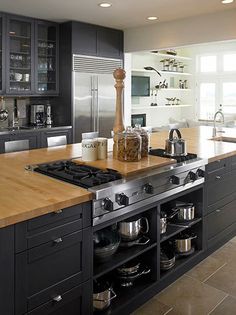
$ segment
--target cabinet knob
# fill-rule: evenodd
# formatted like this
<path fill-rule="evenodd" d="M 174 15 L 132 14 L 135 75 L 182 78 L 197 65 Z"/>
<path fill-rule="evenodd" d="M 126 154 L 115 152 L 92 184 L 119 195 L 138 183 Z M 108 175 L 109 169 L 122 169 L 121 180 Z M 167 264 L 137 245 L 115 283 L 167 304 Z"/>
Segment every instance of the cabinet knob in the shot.
<path fill-rule="evenodd" d="M 218 180 L 222 179 L 220 178 L 222 177 L 217 175 L 215 178 Z"/>
<path fill-rule="evenodd" d="M 219 213 L 222 211 L 219 209 L 217 209 L 216 212 Z"/>
<path fill-rule="evenodd" d="M 53 243 L 58 244 L 62 242 L 63 241 L 62 238 L 58 238 L 54 240 L 53 239 Z"/>
<path fill-rule="evenodd" d="M 59 302 L 62 300 L 62 296 L 61 295 L 58 295 L 52 299 L 54 300 L 52 301 Z"/>

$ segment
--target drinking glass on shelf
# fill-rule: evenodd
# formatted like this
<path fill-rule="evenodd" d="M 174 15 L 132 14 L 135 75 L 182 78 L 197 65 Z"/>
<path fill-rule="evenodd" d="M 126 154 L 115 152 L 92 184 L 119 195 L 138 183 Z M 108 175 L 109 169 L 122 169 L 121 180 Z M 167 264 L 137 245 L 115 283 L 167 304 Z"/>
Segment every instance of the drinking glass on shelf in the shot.
<path fill-rule="evenodd" d="M 172 100 L 172 98 L 166 98 L 166 99 L 168 103 L 165 105 L 170 106 L 171 104 L 170 103 Z"/>

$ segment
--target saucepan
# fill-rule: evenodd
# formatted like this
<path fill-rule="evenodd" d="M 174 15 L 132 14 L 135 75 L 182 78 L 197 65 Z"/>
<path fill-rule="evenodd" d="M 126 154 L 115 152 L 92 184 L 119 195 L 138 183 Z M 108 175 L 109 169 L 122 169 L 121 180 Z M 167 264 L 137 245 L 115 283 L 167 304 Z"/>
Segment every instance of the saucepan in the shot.
<path fill-rule="evenodd" d="M 94 283 L 93 302 L 93 306 L 94 310 L 101 311 L 107 309 L 110 305 L 112 300 L 117 296 L 109 282 L 101 283 L 96 282 Z"/>
<path fill-rule="evenodd" d="M 192 248 L 192 240 L 197 238 L 197 235 L 192 234 L 192 235 L 185 234 L 181 234 L 178 238 L 175 239 L 175 243 L 176 251 L 179 253 L 185 253 L 189 252 Z"/>
<path fill-rule="evenodd" d="M 137 239 L 141 234 L 145 234 L 148 233 L 149 229 L 149 223 L 147 218 L 146 217 L 142 217 L 137 220 L 131 221 L 123 221 L 118 223 L 118 230 L 122 240 L 125 241 L 132 241 Z"/>
<path fill-rule="evenodd" d="M 195 217 L 195 205 L 194 207 L 193 203 L 179 203 L 181 204 L 177 204 L 175 208 L 173 210 L 177 215 L 177 217 L 178 221 L 182 222 L 186 221 L 190 221 L 194 219 Z"/>

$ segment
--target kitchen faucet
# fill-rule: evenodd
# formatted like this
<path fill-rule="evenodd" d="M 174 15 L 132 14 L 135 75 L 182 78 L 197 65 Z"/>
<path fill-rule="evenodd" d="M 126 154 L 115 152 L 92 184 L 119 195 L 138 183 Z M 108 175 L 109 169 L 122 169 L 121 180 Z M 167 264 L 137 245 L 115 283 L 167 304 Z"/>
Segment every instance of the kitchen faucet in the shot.
<path fill-rule="evenodd" d="M 221 115 L 222 119 L 222 123 L 224 123 L 224 115 L 222 111 L 222 108 L 221 108 L 215 113 L 214 117 L 214 121 L 213 134 L 213 135 L 211 136 L 216 137 L 217 132 L 216 125 L 216 119 L 218 115 Z M 221 104 L 220 107 L 222 106 Z"/>

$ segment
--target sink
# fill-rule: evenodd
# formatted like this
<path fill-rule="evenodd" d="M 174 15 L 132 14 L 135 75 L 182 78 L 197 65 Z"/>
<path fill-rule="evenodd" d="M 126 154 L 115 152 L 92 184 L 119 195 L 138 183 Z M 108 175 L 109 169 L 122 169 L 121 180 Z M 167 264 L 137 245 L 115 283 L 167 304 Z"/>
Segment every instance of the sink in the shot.
<path fill-rule="evenodd" d="M 236 138 L 228 137 L 221 136 L 219 137 L 215 137 L 210 139 L 210 140 L 222 142 L 235 143 L 236 143 Z"/>

